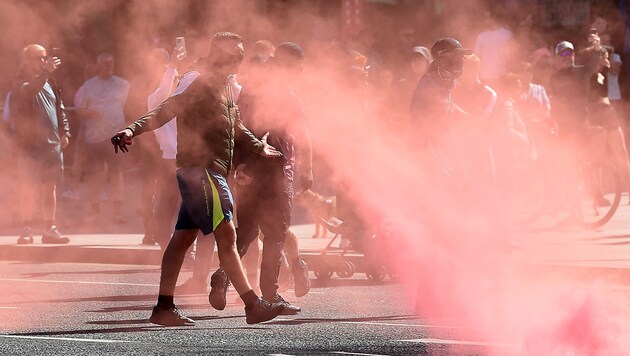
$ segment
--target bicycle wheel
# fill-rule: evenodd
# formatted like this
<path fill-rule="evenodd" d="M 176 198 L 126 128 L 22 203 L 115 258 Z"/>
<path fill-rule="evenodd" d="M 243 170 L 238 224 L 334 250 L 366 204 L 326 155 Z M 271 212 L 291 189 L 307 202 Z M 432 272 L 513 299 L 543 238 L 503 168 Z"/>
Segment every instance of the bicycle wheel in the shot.
<path fill-rule="evenodd" d="M 622 184 L 620 175 L 616 168 L 611 164 L 605 164 L 603 165 L 585 165 L 582 169 L 579 189 L 580 195 L 580 212 L 584 227 L 591 229 L 599 228 L 608 222 L 614 215 L 620 203 L 622 192 Z"/>

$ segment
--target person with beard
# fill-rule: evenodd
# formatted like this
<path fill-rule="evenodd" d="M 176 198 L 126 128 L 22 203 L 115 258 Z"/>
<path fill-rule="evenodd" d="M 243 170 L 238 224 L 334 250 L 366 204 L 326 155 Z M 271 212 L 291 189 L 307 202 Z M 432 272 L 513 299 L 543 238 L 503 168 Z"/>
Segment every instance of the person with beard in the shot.
<path fill-rule="evenodd" d="M 217 245 L 219 260 L 245 305 L 246 323 L 251 324 L 273 319 L 284 311 L 284 305 L 269 303 L 256 295 L 247 280 L 236 247 L 236 233 L 233 221 L 233 205 L 232 196 L 227 184 L 227 178 L 232 170 L 232 160 L 235 142 L 239 143 L 246 149 L 265 157 L 277 157 L 281 154 L 263 140 L 258 139 L 242 124 L 228 76 L 238 71 L 244 53 L 241 36 L 230 32 L 219 32 L 212 37 L 209 56 L 199 59 L 197 65 L 198 71 L 190 71 L 183 76 L 173 94 L 154 109 L 111 138 L 116 151 L 126 152 L 133 137 L 162 126 L 177 116 L 177 169 L 176 174 L 182 201 L 174 233 L 163 255 L 158 301 L 149 320 L 153 323 L 168 326 L 194 325 L 194 321 L 184 315 L 174 304 L 173 297 L 176 283 L 186 252 L 195 240 L 200 229 L 205 236 L 214 233 Z"/>
<path fill-rule="evenodd" d="M 260 286 L 263 298 L 269 302 L 278 303 L 284 306 L 284 314 L 295 314 L 302 310 L 298 306 L 292 305 L 278 294 L 278 277 L 282 259 L 282 253 L 290 226 L 293 192 L 293 179 L 296 168 L 296 157 L 301 189 L 306 190 L 312 186 L 311 142 L 301 105 L 297 97 L 287 86 L 303 70 L 304 52 L 300 46 L 291 42 L 285 42 L 278 46 L 273 57 L 263 64 L 268 72 L 259 69 L 254 74 L 265 78 L 250 78 L 250 83 L 256 83 L 244 89 L 239 103 L 243 113 L 243 120 L 254 134 L 269 133 L 269 139 L 282 153 L 281 157 L 269 159 L 260 159 L 259 155 L 244 152 L 241 158 L 244 167 L 237 171 L 238 193 L 237 197 L 238 217 L 238 233 L 237 244 L 240 256 L 244 256 L 252 242 L 256 240 L 261 230 L 264 236 L 260 276 Z M 214 308 L 221 309 L 225 308 L 225 297 L 228 285 L 228 277 L 221 267 L 211 278 L 210 301 Z M 295 261 L 290 261 L 296 280 L 296 288 L 308 282 L 308 270 L 305 262 L 298 257 Z M 303 288 L 305 295 L 309 288 Z"/>

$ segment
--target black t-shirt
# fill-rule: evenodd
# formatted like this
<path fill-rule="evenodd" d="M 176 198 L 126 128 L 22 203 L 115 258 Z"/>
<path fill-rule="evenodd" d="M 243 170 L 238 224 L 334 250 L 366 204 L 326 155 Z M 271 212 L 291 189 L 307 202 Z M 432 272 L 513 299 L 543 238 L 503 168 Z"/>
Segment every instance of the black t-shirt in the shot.
<path fill-rule="evenodd" d="M 609 68 L 605 67 L 598 72 L 592 75 L 589 80 L 589 99 L 592 101 L 596 101 L 600 99 L 608 96 L 608 76 Z"/>
<path fill-rule="evenodd" d="M 550 85 L 552 99 L 551 110 L 552 118 L 558 122 L 561 126 L 571 126 L 575 123 L 583 122 L 586 120 L 588 112 L 587 107 L 587 102 L 589 87 L 589 81 L 592 71 L 590 67 L 578 65 L 558 70 L 552 74 Z"/>

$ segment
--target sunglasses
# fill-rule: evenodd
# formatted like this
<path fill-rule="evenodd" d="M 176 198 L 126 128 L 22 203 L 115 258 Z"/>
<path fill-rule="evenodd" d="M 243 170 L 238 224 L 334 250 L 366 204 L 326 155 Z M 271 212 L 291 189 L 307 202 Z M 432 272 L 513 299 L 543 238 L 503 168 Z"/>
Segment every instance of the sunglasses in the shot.
<path fill-rule="evenodd" d="M 566 49 L 561 52 L 558 54 L 562 57 L 567 57 L 572 55 L 573 53 L 573 51 L 569 49 Z"/>

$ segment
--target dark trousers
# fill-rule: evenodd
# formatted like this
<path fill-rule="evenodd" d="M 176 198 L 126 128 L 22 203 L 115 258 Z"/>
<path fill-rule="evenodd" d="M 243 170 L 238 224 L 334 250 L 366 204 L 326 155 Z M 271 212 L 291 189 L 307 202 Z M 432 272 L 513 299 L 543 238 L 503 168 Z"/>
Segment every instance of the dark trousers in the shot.
<path fill-rule="evenodd" d="M 278 276 L 281 263 L 281 256 L 290 222 L 291 207 L 293 191 L 291 182 L 287 179 L 258 180 L 247 186 L 237 186 L 236 206 L 238 223 L 237 234 L 237 246 L 240 257 L 244 256 L 249 246 L 258 236 L 261 231 L 264 235 L 260 279 L 260 286 L 263 297 L 267 299 L 276 295 L 278 287 Z"/>

